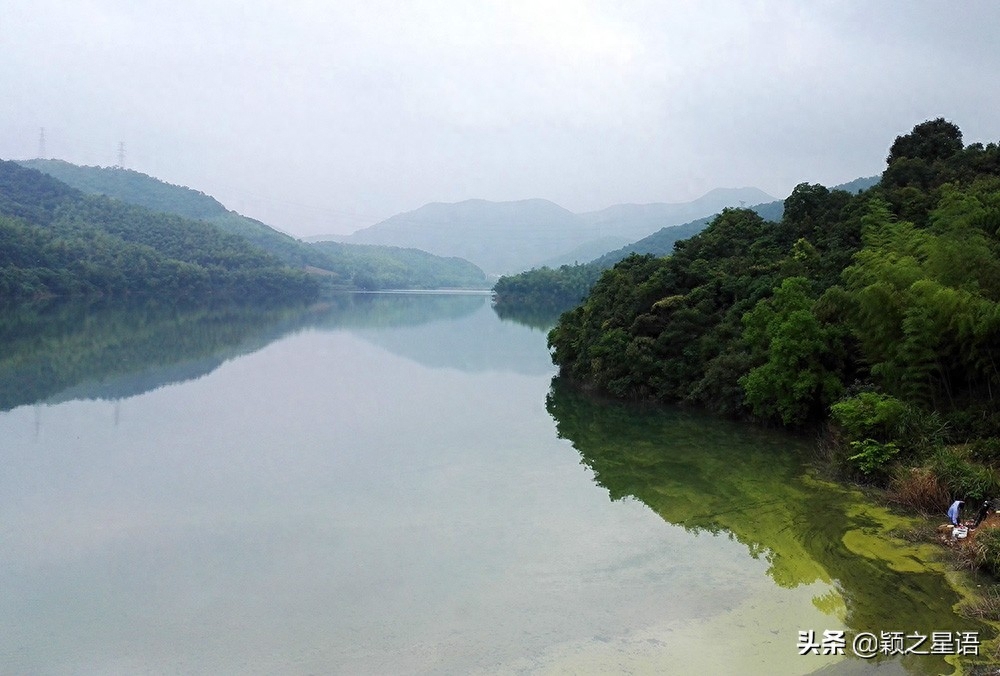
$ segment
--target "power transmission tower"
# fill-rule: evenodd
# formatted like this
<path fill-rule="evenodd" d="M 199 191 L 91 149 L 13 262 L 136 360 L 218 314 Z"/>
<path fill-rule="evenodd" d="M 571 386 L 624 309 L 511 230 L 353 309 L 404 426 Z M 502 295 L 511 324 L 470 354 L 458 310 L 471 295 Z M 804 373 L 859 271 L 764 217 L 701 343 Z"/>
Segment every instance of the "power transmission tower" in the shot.
<path fill-rule="evenodd" d="M 118 161 L 117 168 L 124 168 L 125 160 L 125 145 L 123 141 L 119 143 L 118 152 Z"/>
<path fill-rule="evenodd" d="M 44 128 L 45 127 L 41 128 L 39 140 L 38 145 L 38 159 L 46 159 L 46 147 L 45 132 Z"/>

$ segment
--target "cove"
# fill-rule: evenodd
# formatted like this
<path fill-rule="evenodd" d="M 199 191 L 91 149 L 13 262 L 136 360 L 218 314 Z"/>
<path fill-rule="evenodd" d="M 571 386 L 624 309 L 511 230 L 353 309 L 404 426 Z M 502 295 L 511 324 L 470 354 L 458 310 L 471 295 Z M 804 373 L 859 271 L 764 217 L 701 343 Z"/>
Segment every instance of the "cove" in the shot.
<path fill-rule="evenodd" d="M 845 488 L 819 480 L 809 467 L 808 440 L 679 411 L 638 407 L 586 397 L 553 377 L 543 330 L 497 318 L 484 295 L 375 294 L 338 297 L 309 308 L 213 309 L 66 307 L 7 315 L 0 322 L 0 436 L 4 466 L 0 492 L 0 673 L 553 673 L 934 674 L 952 671 L 940 655 L 881 658 L 797 654 L 800 630 L 862 632 L 991 631 L 953 613 L 958 598 L 934 549 L 893 540 L 889 532 L 908 523 Z"/>

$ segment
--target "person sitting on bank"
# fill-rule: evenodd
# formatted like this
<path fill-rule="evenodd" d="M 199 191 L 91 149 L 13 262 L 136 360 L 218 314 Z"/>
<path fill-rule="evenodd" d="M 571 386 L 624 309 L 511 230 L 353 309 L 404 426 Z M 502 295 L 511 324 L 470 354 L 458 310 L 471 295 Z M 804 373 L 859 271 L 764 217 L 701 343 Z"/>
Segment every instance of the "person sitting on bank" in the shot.
<path fill-rule="evenodd" d="M 957 500 L 952 503 L 947 512 L 947 514 L 951 522 L 955 526 L 960 525 L 960 519 L 961 507 L 965 502 L 961 500 Z"/>
<path fill-rule="evenodd" d="M 972 527 L 977 528 L 987 516 L 990 509 L 990 501 L 985 499 L 978 512 L 974 523 Z"/>

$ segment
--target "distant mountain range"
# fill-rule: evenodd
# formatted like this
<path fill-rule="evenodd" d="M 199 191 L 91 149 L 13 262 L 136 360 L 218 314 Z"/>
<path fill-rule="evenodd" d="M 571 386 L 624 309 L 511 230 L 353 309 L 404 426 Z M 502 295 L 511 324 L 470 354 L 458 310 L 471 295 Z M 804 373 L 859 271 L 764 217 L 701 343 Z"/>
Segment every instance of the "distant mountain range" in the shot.
<path fill-rule="evenodd" d="M 399 214 L 338 240 L 351 243 L 403 246 L 417 248 L 442 256 L 455 256 L 470 260 L 491 275 L 515 272 L 545 264 L 551 265 L 591 259 L 609 250 L 642 238 L 664 227 L 684 223 L 698 217 L 711 215 L 731 206 L 751 205 L 774 201 L 774 197 L 755 188 L 717 189 L 694 201 L 684 203 L 620 204 L 599 211 L 576 214 L 550 201 L 539 199 L 505 202 L 470 200 L 457 203 L 431 203 L 410 212 Z"/>
<path fill-rule="evenodd" d="M 345 237 L 309 238 L 311 242 L 296 239 L 265 224 L 232 211 L 207 194 L 122 168 L 83 167 L 57 160 L 31 160 L 17 163 L 43 172 L 87 194 L 103 195 L 126 203 L 208 224 L 257 246 L 289 266 L 324 275 L 335 284 L 348 288 L 488 288 L 488 278 L 544 266 L 552 267 L 592 261 L 605 268 L 632 252 L 663 254 L 671 252 L 674 242 L 699 232 L 713 216 L 728 207 L 748 206 L 767 219 L 780 219 L 783 202 L 755 188 L 716 189 L 693 201 L 681 203 L 618 204 L 594 212 L 574 213 L 544 198 L 505 202 L 471 200 L 455 203 L 433 203 L 395 216 Z M 854 192 L 869 186 L 878 180 L 873 176 L 836 187 Z"/>

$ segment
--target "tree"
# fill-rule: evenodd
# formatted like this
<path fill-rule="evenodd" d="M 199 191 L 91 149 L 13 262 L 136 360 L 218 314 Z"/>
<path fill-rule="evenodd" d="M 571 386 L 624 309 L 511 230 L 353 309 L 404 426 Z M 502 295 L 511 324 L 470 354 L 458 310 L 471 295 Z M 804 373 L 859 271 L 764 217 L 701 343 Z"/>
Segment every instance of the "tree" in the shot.
<path fill-rule="evenodd" d="M 811 222 L 817 219 L 825 208 L 825 202 L 830 193 L 827 188 L 819 184 L 800 183 L 793 190 L 789 197 L 784 200 L 784 213 L 783 218 L 799 222 Z"/>
<path fill-rule="evenodd" d="M 801 425 L 820 415 L 843 392 L 843 385 L 831 366 L 833 353 L 830 331 L 822 325 L 812 310 L 813 302 L 809 295 L 810 281 L 802 277 L 791 277 L 784 280 L 772 298 L 760 301 L 755 308 L 744 316 L 744 338 L 754 351 L 766 354 L 765 364 L 753 369 L 739 381 L 746 393 L 746 400 L 756 416 L 765 419 L 779 419 L 786 425 Z"/>
<path fill-rule="evenodd" d="M 963 150 L 962 133 L 956 125 L 942 118 L 938 118 L 916 125 L 909 134 L 898 136 L 892 145 L 886 161 L 889 166 L 901 158 L 908 158 L 919 159 L 929 163 L 949 158 Z"/>

